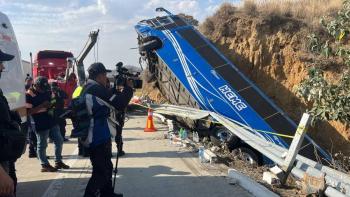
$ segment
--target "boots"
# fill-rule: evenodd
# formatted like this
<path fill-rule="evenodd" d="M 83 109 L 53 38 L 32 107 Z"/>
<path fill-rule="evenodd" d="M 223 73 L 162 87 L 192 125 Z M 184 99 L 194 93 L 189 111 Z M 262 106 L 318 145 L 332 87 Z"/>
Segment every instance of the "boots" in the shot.
<path fill-rule="evenodd" d="M 41 172 L 57 172 L 58 170 L 49 164 L 42 164 L 42 167 Z"/>
<path fill-rule="evenodd" d="M 56 162 L 55 164 L 55 168 L 58 169 L 68 169 L 71 167 L 67 165 L 62 162 Z"/>

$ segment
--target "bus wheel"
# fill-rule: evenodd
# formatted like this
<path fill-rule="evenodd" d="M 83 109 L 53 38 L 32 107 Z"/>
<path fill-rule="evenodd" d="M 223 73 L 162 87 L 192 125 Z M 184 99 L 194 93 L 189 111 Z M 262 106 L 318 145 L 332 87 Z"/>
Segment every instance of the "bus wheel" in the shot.
<path fill-rule="evenodd" d="M 241 147 L 237 150 L 239 150 L 240 156 L 243 161 L 250 165 L 254 166 L 261 165 L 261 161 L 260 156 L 257 152 L 249 148 L 245 147 Z"/>

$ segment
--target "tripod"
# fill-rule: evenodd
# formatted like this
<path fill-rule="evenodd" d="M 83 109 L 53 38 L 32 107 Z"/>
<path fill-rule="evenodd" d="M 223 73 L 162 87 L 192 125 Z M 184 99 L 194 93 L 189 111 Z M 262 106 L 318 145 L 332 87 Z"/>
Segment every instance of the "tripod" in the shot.
<path fill-rule="evenodd" d="M 122 138 L 120 138 L 122 137 L 118 138 L 118 144 L 116 141 L 117 147 L 117 154 L 115 162 L 115 166 L 113 172 L 114 172 L 113 185 L 113 191 L 115 190 L 116 178 L 118 171 L 119 153 L 118 155 L 119 150 L 121 150 L 121 144 Z M 123 194 L 119 194 L 117 192 L 115 196 L 118 197 L 123 197 Z M 118 131 L 118 126 L 119 126 L 121 125 L 117 125 L 117 133 Z"/>

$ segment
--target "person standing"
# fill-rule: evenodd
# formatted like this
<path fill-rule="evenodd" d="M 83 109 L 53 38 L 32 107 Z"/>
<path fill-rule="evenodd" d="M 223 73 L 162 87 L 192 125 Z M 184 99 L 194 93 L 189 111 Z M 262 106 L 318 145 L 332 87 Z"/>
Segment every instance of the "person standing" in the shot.
<path fill-rule="evenodd" d="M 33 79 L 28 73 L 25 79 L 25 88 L 26 92 L 32 85 L 33 83 Z"/>
<path fill-rule="evenodd" d="M 53 115 L 56 122 L 59 126 L 61 135 L 62 135 L 64 141 L 68 141 L 69 140 L 65 137 L 66 131 L 66 122 L 65 118 L 60 118 L 61 115 L 65 112 L 64 105 L 65 99 L 69 98 L 68 97 L 66 93 L 61 89 L 59 87 L 57 83 L 58 82 L 52 82 L 51 85 L 52 96 L 55 101 L 53 108 Z"/>
<path fill-rule="evenodd" d="M 36 152 L 36 145 L 37 147 L 36 141 L 35 128 L 33 119 L 31 116 L 27 116 L 27 121 L 25 125 L 28 132 L 29 148 L 29 152 L 28 157 L 31 158 L 35 158 L 37 157 Z M 28 73 L 24 81 L 24 87 L 26 91 L 26 95 L 27 93 L 27 91 L 32 87 L 33 83 L 33 79 Z"/>
<path fill-rule="evenodd" d="M 36 158 L 37 156 L 36 150 L 37 144 L 37 140 L 35 132 L 35 124 L 33 119 L 32 116 L 27 115 L 27 121 L 25 125 L 28 132 L 29 146 L 28 157 L 31 158 Z M 32 77 L 28 76 L 30 75 L 28 73 L 27 76 L 25 79 L 25 82 L 26 98 L 28 93 L 29 95 L 30 90 L 29 90 L 32 86 L 33 85 L 33 81 Z"/>
<path fill-rule="evenodd" d="M 125 151 L 123 149 L 123 143 L 122 132 L 125 120 L 125 118 L 126 108 L 131 99 L 133 95 L 133 88 L 132 90 L 133 85 L 132 81 L 124 78 L 119 78 L 115 81 L 116 85 L 116 89 L 112 89 L 112 94 L 119 96 L 126 95 L 128 96 L 126 98 L 119 102 L 125 102 L 115 108 L 119 111 L 116 114 L 116 120 L 118 121 L 119 125 L 116 126 L 116 132 L 115 141 L 117 145 L 118 155 L 118 156 L 122 156 L 125 155 Z"/>
<path fill-rule="evenodd" d="M 27 118 L 26 127 L 27 127 L 29 142 L 29 146 L 28 157 L 31 158 L 36 158 L 37 156 L 37 139 L 35 129 L 35 124 L 33 119 L 31 115 L 30 117 L 28 114 Z"/>
<path fill-rule="evenodd" d="M 0 151 L 5 151 L 3 155 L 0 153 L 0 196 L 9 196 L 11 197 L 16 195 L 16 191 L 17 179 L 15 171 L 15 159 L 4 156 L 12 150 L 7 150 L 2 146 L 8 143 L 10 139 L 6 138 L 6 134 L 5 136 L 0 138 Z M 4 133 L 6 129 L 11 129 L 15 128 L 18 129 L 18 125 L 21 121 L 18 113 L 11 111 L 6 98 L 3 94 L 2 90 L 0 88 L 0 133 Z M 15 56 L 2 52 L 0 49 L 0 79 L 2 73 L 5 68 L 3 62 L 12 60 Z M 18 146 L 20 144 L 15 144 Z M 19 148 L 21 147 L 16 147 Z"/>
<path fill-rule="evenodd" d="M 111 133 L 108 121 L 109 113 L 106 113 L 106 106 L 101 106 L 97 105 L 92 107 L 92 124 L 90 124 L 90 128 L 92 128 L 91 134 L 92 138 L 88 137 L 86 143 L 89 147 L 90 158 L 93 168 L 92 175 L 87 185 L 84 195 L 84 197 L 91 197 L 99 195 L 102 197 L 107 197 L 122 196 L 119 194 L 115 194 L 113 190 L 112 183 L 113 164 L 111 160 L 112 154 Z M 107 72 L 112 72 L 106 69 L 102 63 L 98 62 L 93 64 L 88 68 L 89 78 L 87 82 L 84 86 L 81 92 L 82 96 L 89 94 L 98 98 L 111 105 L 115 108 L 124 107 L 122 106 L 124 100 L 128 96 L 126 92 L 118 96 L 112 95 L 110 90 L 107 89 Z"/>
<path fill-rule="evenodd" d="M 62 153 L 63 139 L 59 127 L 55 122 L 53 116 L 48 113 L 52 106 L 51 103 L 51 96 L 50 87 L 47 78 L 42 76 L 40 76 L 35 79 L 34 84 L 29 90 L 26 96 L 26 103 L 29 115 L 33 117 L 35 125 L 35 129 L 37 140 L 37 154 L 42 166 L 41 172 L 55 172 L 59 169 L 67 169 L 70 167 L 62 162 Z M 53 141 L 55 145 L 55 167 L 51 166 L 48 160 L 46 155 L 47 143 L 49 136 Z"/>

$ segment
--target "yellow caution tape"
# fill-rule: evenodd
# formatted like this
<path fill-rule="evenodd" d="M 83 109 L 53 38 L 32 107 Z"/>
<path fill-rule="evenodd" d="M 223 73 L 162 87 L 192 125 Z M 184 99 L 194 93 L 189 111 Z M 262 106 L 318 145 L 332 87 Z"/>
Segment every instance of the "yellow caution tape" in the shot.
<path fill-rule="evenodd" d="M 303 132 L 304 129 L 305 131 L 305 126 L 301 126 L 299 125 L 296 131 L 297 134 L 301 135 Z"/>
<path fill-rule="evenodd" d="M 340 42 L 342 40 L 345 35 L 345 31 L 342 31 L 339 36 L 338 39 Z"/>
<path fill-rule="evenodd" d="M 266 131 L 260 130 L 253 130 L 255 131 L 265 133 L 274 135 L 282 137 L 287 138 L 293 139 L 294 137 L 294 136 L 282 134 L 273 132 Z"/>

